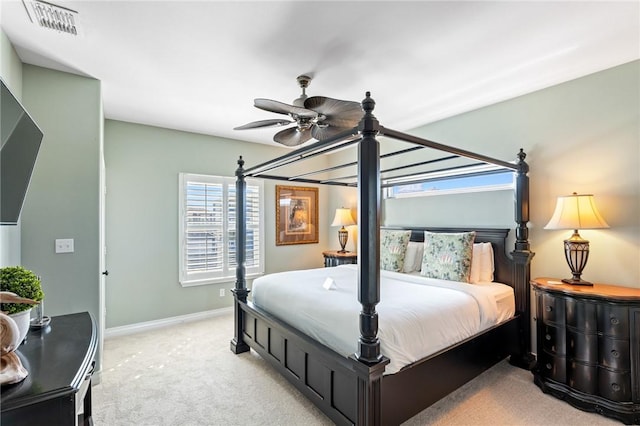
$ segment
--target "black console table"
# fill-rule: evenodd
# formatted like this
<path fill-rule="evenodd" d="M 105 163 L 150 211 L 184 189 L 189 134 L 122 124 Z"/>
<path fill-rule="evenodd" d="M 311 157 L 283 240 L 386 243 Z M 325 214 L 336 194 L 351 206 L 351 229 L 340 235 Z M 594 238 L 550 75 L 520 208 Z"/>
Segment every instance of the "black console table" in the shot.
<path fill-rule="evenodd" d="M 97 334 L 95 322 L 88 312 L 53 317 L 46 328 L 30 330 L 25 341 L 16 352 L 29 374 L 21 383 L 2 386 L 0 424 L 4 426 L 75 425 L 91 425 L 91 377 L 97 345 Z"/>

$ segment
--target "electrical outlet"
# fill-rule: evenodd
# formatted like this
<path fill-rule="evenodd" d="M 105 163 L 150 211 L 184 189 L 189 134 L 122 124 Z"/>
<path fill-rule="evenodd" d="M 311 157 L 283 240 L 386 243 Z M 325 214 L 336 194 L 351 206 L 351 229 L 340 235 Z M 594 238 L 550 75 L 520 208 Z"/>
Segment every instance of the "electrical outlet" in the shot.
<path fill-rule="evenodd" d="M 73 253 L 74 251 L 74 239 L 56 239 L 55 242 L 55 253 Z"/>
<path fill-rule="evenodd" d="M 219 291 L 219 295 L 220 297 L 224 297 L 225 295 L 225 290 L 226 289 L 222 288 Z"/>

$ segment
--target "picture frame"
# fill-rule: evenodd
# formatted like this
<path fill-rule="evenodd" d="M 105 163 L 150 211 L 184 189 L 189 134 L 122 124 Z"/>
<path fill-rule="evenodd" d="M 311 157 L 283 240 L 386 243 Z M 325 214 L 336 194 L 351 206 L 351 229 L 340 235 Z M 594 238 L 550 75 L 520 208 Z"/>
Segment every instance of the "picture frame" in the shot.
<path fill-rule="evenodd" d="M 304 187 L 276 185 L 276 246 L 285 245 L 318 243 L 318 188 L 314 187 Z"/>

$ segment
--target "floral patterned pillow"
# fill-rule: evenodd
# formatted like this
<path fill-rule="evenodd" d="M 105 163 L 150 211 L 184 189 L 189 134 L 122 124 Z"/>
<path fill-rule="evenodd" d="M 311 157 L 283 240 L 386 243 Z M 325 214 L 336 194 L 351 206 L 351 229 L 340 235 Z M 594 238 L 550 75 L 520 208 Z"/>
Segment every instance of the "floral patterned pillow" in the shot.
<path fill-rule="evenodd" d="M 402 271 L 404 263 L 404 259 L 411 233 L 411 231 L 401 231 L 381 230 L 380 235 L 380 265 L 381 269 L 398 272 Z"/>
<path fill-rule="evenodd" d="M 469 282 L 475 236 L 475 232 L 455 233 L 434 233 L 425 231 L 424 251 L 422 262 L 421 275 L 432 278 L 463 282 Z"/>

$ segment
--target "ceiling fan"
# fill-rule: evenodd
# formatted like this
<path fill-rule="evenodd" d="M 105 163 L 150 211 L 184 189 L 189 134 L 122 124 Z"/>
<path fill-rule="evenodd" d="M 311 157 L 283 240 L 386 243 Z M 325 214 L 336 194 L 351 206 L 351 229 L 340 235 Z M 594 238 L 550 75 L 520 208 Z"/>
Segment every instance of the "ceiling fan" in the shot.
<path fill-rule="evenodd" d="M 234 128 L 234 130 L 242 130 L 274 126 L 283 126 L 294 124 L 296 125 L 274 134 L 274 141 L 287 146 L 294 146 L 302 144 L 312 139 L 322 140 L 357 126 L 363 115 L 360 103 L 351 101 L 340 100 L 322 96 L 307 97 L 306 90 L 311 80 L 310 76 L 302 75 L 296 78 L 302 90 L 301 96 L 293 101 L 292 105 L 269 99 L 258 98 L 254 100 L 254 106 L 260 109 L 281 114 L 289 115 L 292 120 L 284 119 L 270 119 L 251 122 Z"/>

